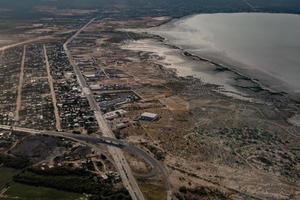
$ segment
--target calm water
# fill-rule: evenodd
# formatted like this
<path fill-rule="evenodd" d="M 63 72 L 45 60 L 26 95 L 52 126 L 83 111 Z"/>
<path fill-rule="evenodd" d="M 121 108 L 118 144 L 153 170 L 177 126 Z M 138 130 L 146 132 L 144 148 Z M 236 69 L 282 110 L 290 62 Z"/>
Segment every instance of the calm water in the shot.
<path fill-rule="evenodd" d="M 235 13 L 233 14 L 205 14 L 197 15 L 177 20 L 154 29 L 151 31 L 167 38 L 170 43 L 180 46 L 198 55 L 224 63 L 259 80 L 267 86 L 279 89 L 284 89 L 288 88 L 294 92 L 300 93 L 300 15 L 280 14 L 252 13 Z"/>

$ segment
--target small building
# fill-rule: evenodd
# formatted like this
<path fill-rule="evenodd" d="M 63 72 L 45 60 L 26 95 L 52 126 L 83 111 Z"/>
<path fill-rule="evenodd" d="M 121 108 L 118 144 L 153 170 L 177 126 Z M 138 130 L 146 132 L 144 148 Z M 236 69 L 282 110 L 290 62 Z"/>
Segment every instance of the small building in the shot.
<path fill-rule="evenodd" d="M 71 72 L 66 72 L 64 75 L 66 79 L 70 79 L 75 75 Z"/>
<path fill-rule="evenodd" d="M 118 117 L 119 117 L 124 115 L 128 112 L 122 109 L 118 109 L 120 110 L 114 110 L 116 111 L 109 112 L 103 115 L 105 119 L 110 120 L 111 120 Z"/>
<path fill-rule="evenodd" d="M 129 124 L 127 123 L 122 122 L 117 124 L 116 125 L 116 129 L 120 130 L 125 128 L 129 127 Z"/>
<path fill-rule="evenodd" d="M 93 72 L 85 72 L 84 75 L 86 78 L 95 78 L 98 76 Z"/>
<path fill-rule="evenodd" d="M 92 84 L 94 85 L 90 85 L 91 90 L 100 90 L 101 88 L 102 87 L 98 84 Z"/>
<path fill-rule="evenodd" d="M 146 113 L 141 114 L 140 119 L 140 120 L 147 121 L 155 121 L 159 119 L 159 115 L 154 113 L 144 112 Z"/>

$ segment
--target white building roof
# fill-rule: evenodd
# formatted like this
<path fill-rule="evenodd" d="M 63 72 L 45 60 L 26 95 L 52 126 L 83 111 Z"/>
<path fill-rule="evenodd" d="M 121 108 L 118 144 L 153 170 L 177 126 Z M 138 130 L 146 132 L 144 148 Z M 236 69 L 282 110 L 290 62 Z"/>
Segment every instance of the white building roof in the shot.
<path fill-rule="evenodd" d="M 142 114 L 141 117 L 145 118 L 156 119 L 157 119 L 159 115 L 154 113 L 152 113 L 146 112 Z"/>
<path fill-rule="evenodd" d="M 120 110 L 114 110 L 116 111 L 109 112 L 103 115 L 105 119 L 112 119 L 118 117 L 119 115 L 123 115 L 127 113 L 127 111 L 122 109 L 118 109 Z"/>
<path fill-rule="evenodd" d="M 101 89 L 100 85 L 98 84 L 92 84 L 94 85 L 90 85 L 90 88 L 93 90 L 97 90 Z"/>

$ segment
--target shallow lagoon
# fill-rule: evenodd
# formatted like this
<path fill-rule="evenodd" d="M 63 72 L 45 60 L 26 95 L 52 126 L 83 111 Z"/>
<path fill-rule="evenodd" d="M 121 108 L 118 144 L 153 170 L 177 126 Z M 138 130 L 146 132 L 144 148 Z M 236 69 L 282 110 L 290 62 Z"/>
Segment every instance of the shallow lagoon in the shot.
<path fill-rule="evenodd" d="M 294 93 L 300 93 L 300 15 L 259 13 L 235 13 L 231 14 L 201 14 L 179 19 L 152 29 L 151 32 L 167 38 L 167 42 L 173 44 L 191 52 L 196 55 L 222 63 L 250 76 L 257 79 L 270 88 L 282 90 L 289 90 Z"/>

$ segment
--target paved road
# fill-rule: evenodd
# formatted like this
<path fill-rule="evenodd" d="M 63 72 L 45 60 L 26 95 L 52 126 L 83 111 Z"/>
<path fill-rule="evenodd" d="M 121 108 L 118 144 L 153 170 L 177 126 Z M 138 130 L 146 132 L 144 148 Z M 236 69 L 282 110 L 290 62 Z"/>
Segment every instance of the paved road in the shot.
<path fill-rule="evenodd" d="M 69 139 L 75 141 L 86 144 L 90 146 L 90 144 L 92 148 L 95 148 L 94 144 L 95 145 L 104 144 L 119 148 L 124 150 L 138 157 L 146 162 L 152 167 L 155 174 L 162 174 L 163 176 L 167 176 L 166 170 L 165 169 L 163 165 L 149 154 L 143 150 L 139 148 L 125 142 L 125 141 L 114 138 L 109 137 L 86 135 L 80 135 L 71 133 L 41 130 L 32 129 L 19 127 L 15 127 L 4 125 L 0 125 L 0 129 L 7 130 L 12 130 L 27 133 L 33 135 L 44 135 Z"/>
<path fill-rule="evenodd" d="M 76 64 L 68 48 L 68 44 L 74 39 L 86 28 L 96 19 L 92 19 L 72 36 L 64 45 L 64 49 L 67 55 L 77 77 L 79 83 L 85 96 L 88 100 L 90 106 L 94 113 L 100 129 L 103 135 L 103 136 L 115 139 L 114 134 L 111 129 L 108 125 L 102 114 L 101 110 L 93 95 L 92 94 L 90 89 L 79 68 Z M 123 152 L 119 149 L 114 147 L 109 146 L 108 149 L 113 158 L 116 167 L 122 179 L 124 185 L 129 192 L 133 200 L 145 200 L 144 196 L 139 187 L 136 180 L 133 175 L 130 167 L 124 156 Z"/>

